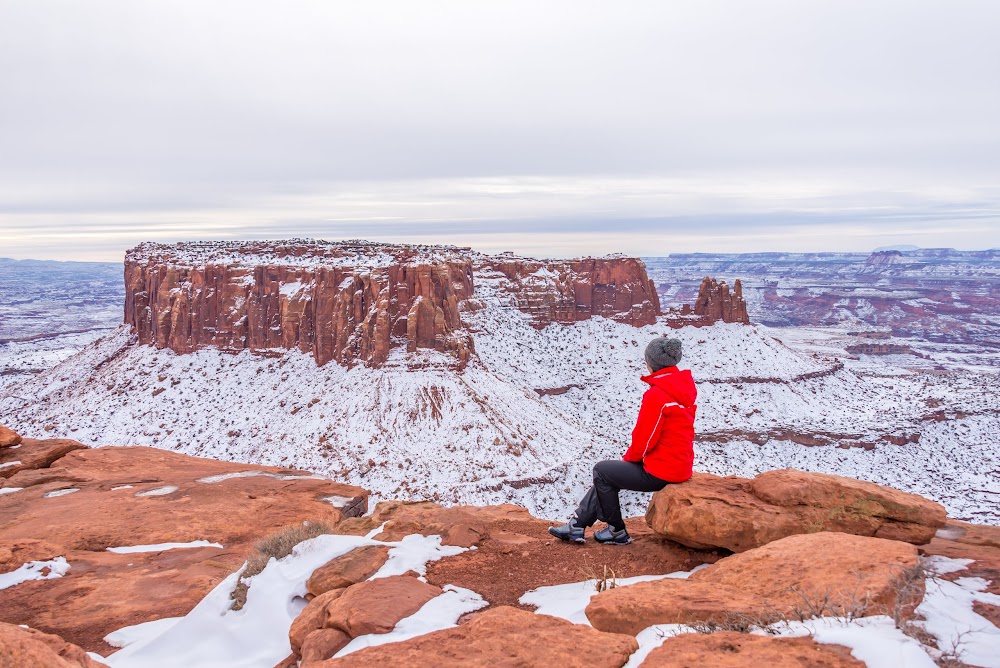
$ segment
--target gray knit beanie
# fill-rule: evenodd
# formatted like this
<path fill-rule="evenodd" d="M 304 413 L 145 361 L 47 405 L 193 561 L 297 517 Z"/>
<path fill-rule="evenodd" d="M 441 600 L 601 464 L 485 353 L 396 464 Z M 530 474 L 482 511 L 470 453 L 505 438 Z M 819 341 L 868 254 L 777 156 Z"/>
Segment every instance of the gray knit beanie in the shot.
<path fill-rule="evenodd" d="M 645 350 L 645 360 L 653 372 L 655 372 L 667 367 L 676 366 L 680 361 L 682 357 L 682 343 L 679 339 L 662 336 L 654 339 L 648 344 Z"/>

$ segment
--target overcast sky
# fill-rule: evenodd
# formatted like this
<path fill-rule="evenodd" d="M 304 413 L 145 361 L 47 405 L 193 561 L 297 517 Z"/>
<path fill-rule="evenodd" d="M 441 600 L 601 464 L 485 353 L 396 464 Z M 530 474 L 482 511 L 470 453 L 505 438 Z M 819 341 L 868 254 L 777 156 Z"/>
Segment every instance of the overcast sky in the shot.
<path fill-rule="evenodd" d="M 442 243 L 554 256 L 616 252 L 649 255 L 696 251 L 861 250 L 896 244 L 984 249 L 1000 244 L 1000 1 L 910 0 L 611 2 L 257 0 L 0 0 L 0 257 L 121 260 L 124 249 L 143 240 L 306 237 Z"/>

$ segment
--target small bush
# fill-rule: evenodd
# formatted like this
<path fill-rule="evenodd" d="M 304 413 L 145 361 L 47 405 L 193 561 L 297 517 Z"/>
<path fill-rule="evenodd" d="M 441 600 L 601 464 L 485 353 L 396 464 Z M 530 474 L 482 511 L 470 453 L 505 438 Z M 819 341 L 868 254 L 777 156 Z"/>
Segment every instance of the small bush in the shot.
<path fill-rule="evenodd" d="M 306 521 L 301 524 L 287 527 L 263 539 L 256 544 L 254 551 L 247 556 L 247 565 L 233 591 L 230 596 L 233 601 L 232 610 L 241 610 L 245 604 L 249 587 L 249 579 L 262 572 L 272 558 L 279 560 L 291 554 L 295 546 L 304 541 L 333 532 L 331 526 L 321 521 Z"/>

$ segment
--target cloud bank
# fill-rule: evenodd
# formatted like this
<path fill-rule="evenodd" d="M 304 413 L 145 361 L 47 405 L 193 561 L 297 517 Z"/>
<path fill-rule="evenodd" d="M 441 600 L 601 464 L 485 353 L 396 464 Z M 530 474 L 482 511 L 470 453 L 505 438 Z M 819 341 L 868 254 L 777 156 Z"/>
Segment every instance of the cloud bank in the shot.
<path fill-rule="evenodd" d="M 399 2 L 123 0 L 0 2 L 0 256 L 66 259 L 119 259 L 125 248 L 141 240 L 312 237 L 438 242 L 547 255 L 756 250 L 866 250 L 891 243 L 972 248 L 1000 247 L 1000 5 L 990 0 L 953 2 L 773 1 L 674 3 L 648 2 Z"/>

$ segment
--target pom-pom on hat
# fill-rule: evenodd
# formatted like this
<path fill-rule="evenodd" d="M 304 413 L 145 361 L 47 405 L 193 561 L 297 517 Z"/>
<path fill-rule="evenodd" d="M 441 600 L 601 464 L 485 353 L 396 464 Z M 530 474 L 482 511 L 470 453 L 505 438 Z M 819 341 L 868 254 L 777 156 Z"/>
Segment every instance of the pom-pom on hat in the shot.
<path fill-rule="evenodd" d="M 682 343 L 679 339 L 662 336 L 652 340 L 647 346 L 645 350 L 645 360 L 652 371 L 655 372 L 667 367 L 676 366 L 680 361 L 682 357 Z"/>

